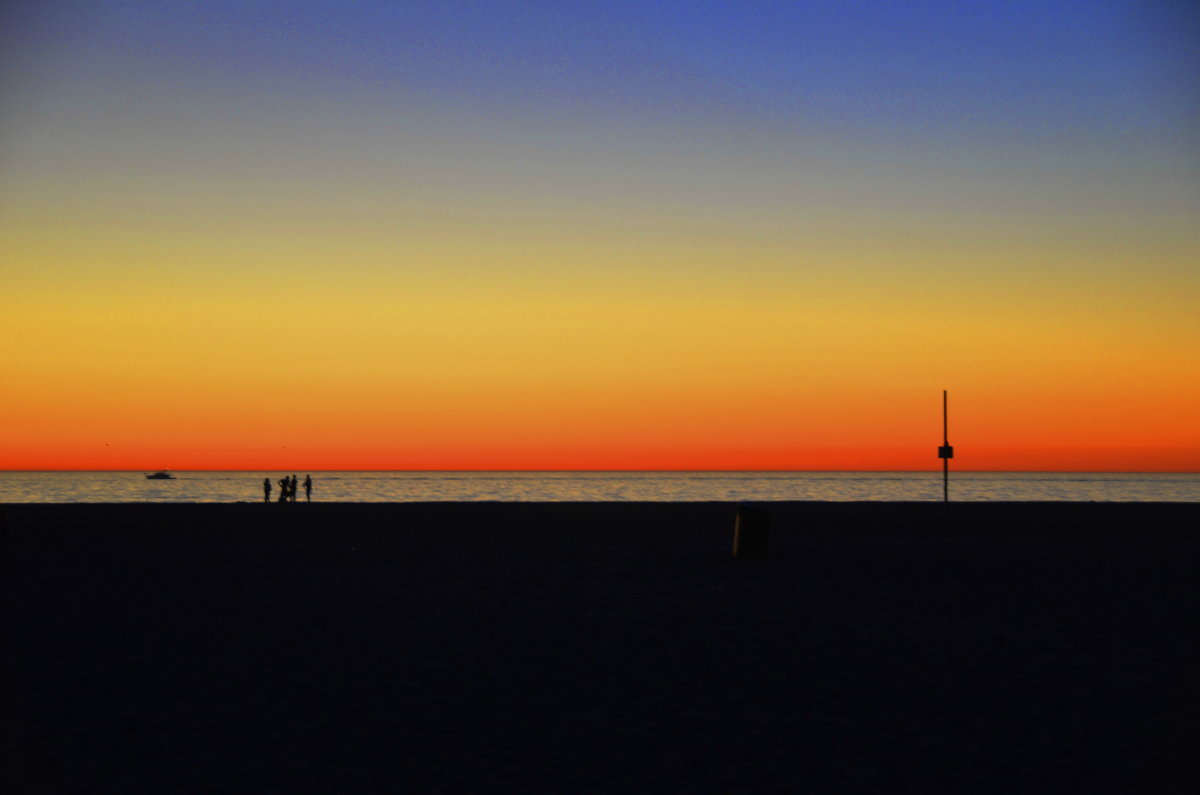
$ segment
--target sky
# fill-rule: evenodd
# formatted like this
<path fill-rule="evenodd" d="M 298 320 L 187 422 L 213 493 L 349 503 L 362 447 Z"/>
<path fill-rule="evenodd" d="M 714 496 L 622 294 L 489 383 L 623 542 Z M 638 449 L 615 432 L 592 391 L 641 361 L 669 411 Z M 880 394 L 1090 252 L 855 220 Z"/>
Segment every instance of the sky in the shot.
<path fill-rule="evenodd" d="M 45 0 L 0 8 L 0 469 L 613 469 L 940 470 L 942 390 L 947 390 L 957 470 L 1200 471 L 1200 10 L 1188 3 L 1033 0 L 904 3 L 675 0 L 540 2 L 475 1 Z"/>

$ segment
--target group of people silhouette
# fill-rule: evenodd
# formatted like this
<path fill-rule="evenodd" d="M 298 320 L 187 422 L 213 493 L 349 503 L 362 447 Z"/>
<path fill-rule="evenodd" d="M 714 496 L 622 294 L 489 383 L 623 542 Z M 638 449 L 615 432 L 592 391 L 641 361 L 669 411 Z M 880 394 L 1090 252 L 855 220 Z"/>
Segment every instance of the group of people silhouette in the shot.
<path fill-rule="evenodd" d="M 278 481 L 280 489 L 278 502 L 296 502 L 298 486 L 296 477 L 293 473 L 290 477 L 286 476 Z M 271 501 L 272 483 L 270 478 L 265 478 L 263 482 L 264 502 L 268 503 Z M 311 475 L 306 475 L 303 485 L 307 502 L 311 502 L 311 494 L 313 486 Z"/>

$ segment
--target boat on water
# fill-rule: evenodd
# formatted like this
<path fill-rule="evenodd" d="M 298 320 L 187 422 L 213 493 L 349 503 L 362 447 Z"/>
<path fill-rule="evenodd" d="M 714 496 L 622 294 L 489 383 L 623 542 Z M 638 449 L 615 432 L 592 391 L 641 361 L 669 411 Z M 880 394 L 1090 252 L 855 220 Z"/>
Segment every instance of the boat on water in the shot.
<path fill-rule="evenodd" d="M 173 475 L 166 471 L 159 471 L 146 474 L 146 478 L 152 480 L 164 480 L 175 479 Z"/>

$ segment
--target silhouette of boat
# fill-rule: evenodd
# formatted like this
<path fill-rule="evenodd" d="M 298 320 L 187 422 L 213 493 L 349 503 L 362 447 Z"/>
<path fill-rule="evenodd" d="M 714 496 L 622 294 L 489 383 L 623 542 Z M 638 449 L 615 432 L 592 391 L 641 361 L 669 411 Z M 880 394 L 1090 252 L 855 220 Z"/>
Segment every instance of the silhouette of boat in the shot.
<path fill-rule="evenodd" d="M 152 480 L 162 480 L 175 479 L 173 475 L 166 471 L 160 471 L 146 474 L 146 478 Z"/>

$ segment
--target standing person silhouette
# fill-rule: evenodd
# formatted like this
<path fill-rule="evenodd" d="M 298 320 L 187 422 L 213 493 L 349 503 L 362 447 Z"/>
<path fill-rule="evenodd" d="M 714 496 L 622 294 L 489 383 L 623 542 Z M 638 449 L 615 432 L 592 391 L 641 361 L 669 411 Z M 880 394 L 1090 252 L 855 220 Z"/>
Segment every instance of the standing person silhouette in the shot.
<path fill-rule="evenodd" d="M 279 480 L 280 492 L 278 500 L 279 503 L 283 503 L 287 501 L 288 493 L 288 489 L 290 482 L 289 478 L 285 477 Z"/>
<path fill-rule="evenodd" d="M 306 474 L 306 477 L 304 483 L 304 489 L 306 493 L 306 502 L 311 502 L 311 495 L 313 483 L 311 476 Z"/>
<path fill-rule="evenodd" d="M 293 474 L 290 480 L 290 500 L 293 504 L 296 502 L 298 487 L 298 481 L 297 476 Z"/>
<path fill-rule="evenodd" d="M 264 478 L 263 484 L 264 500 L 265 503 L 269 503 L 272 489 L 272 484 L 269 478 Z"/>

